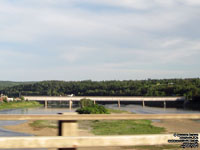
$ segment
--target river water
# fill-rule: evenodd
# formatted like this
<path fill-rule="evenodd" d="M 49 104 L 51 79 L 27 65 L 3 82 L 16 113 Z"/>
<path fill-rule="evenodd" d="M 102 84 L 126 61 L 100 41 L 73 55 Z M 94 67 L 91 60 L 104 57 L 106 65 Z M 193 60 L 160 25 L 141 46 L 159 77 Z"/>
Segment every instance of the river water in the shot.
<path fill-rule="evenodd" d="M 0 111 L 0 114 L 55 114 L 65 112 L 69 112 L 69 109 L 61 108 L 46 109 L 44 108 L 27 108 L 23 109 L 16 109 L 4 110 Z M 3 137 L 20 136 L 35 136 L 33 135 L 19 132 L 14 132 L 3 128 L 2 126 L 13 125 L 21 124 L 22 123 L 27 122 L 25 121 L 0 121 L 0 136 Z M 45 149 L 28 149 L 31 150 L 47 150 Z M 13 149 L 16 150 L 27 150 L 25 149 Z M 3 150 L 1 147 L 0 150 Z"/>
<path fill-rule="evenodd" d="M 200 113 L 200 111 L 196 111 L 184 109 L 176 108 L 169 108 L 153 107 L 149 107 L 147 106 L 143 107 L 140 105 L 121 105 L 121 106 L 119 109 L 117 105 L 113 104 L 111 105 L 106 105 L 106 107 L 116 109 L 124 110 L 132 112 L 138 114 L 170 114 L 172 113 L 177 114 L 181 114 L 186 113 L 184 114 L 193 113 Z"/>
<path fill-rule="evenodd" d="M 200 111 L 196 111 L 188 110 L 173 108 L 165 108 L 151 107 L 147 107 L 147 106 L 143 108 L 142 106 L 138 105 L 121 105 L 121 108 L 118 108 L 118 106 L 114 104 L 110 104 L 108 105 L 104 105 L 108 108 L 124 110 L 139 114 L 153 114 L 180 113 L 200 113 Z M 4 110 L 0 111 L 0 114 L 56 114 L 64 112 L 69 112 L 71 111 L 67 108 L 48 108 L 46 109 L 42 107 L 43 108 L 34 108 L 16 109 Z M 34 136 L 34 135 L 18 132 L 9 131 L 9 130 L 3 128 L 2 126 L 11 125 L 15 125 L 20 124 L 25 122 L 27 121 L 0 121 L 0 135 L 1 137 L 20 136 Z M 45 149 L 30 149 L 33 150 L 47 150 Z M 75 111 L 75 109 L 71 110 L 74 111 Z M 2 150 L 1 147 L 0 150 Z M 16 148 L 15 150 L 17 150 Z"/>

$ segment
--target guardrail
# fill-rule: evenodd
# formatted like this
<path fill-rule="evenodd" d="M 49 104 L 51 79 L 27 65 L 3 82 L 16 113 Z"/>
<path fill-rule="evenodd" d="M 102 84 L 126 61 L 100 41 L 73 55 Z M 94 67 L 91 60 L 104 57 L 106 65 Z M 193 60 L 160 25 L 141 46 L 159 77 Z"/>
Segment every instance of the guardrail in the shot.
<path fill-rule="evenodd" d="M 7 148 L 62 148 L 60 147 L 64 148 L 89 147 L 93 147 L 120 146 L 129 146 L 148 145 L 152 145 L 169 144 L 167 139 L 175 139 L 172 134 L 163 135 L 165 134 L 160 134 L 158 135 L 147 135 L 127 136 L 101 136 L 71 137 L 64 136 L 58 137 L 12 137 L 0 138 L 0 147 Z"/>
<path fill-rule="evenodd" d="M 145 135 L 123 136 L 84 136 L 82 137 L 77 135 L 78 127 L 77 120 L 126 120 L 149 119 L 200 119 L 200 114 L 123 114 L 117 115 L 113 114 L 105 115 L 85 115 L 65 114 L 60 115 L 0 115 L 0 120 L 59 120 L 59 136 L 47 137 L 0 137 L 0 148 L 58 148 L 64 150 L 64 149 L 69 150 L 75 149 L 78 147 L 93 147 L 102 146 L 125 146 L 148 145 L 154 145 L 169 144 L 167 139 L 177 139 L 171 134 Z"/>
<path fill-rule="evenodd" d="M 7 114 L 3 115 L 0 115 L 0 120 L 67 120 L 65 121 L 72 120 L 131 120 L 150 119 L 190 119 L 200 119 L 200 113 L 198 114 L 80 114 L 82 115 L 73 114 L 69 112 L 69 113 L 62 114 L 58 115 L 11 115 Z"/>

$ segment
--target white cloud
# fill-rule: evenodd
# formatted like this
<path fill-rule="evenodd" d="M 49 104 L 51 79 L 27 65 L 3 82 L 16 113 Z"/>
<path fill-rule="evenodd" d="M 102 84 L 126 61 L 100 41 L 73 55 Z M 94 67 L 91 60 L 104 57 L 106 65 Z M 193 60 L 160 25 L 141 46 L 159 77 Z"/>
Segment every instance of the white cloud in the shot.
<path fill-rule="evenodd" d="M 133 13 L 124 14 L 122 13 L 117 13 L 117 15 L 112 14 L 100 14 L 88 12 L 82 9 L 78 9 L 74 10 L 72 9 L 61 11 L 57 8 L 52 7 L 48 8 L 27 7 L 19 6 L 15 6 L 11 4 L 6 4 L 6 9 L 3 9 L 5 4 L 2 7 L 5 16 L 1 20 L 2 27 L 0 39 L 3 41 L 20 42 L 24 41 L 29 42 L 37 40 L 38 38 L 45 37 L 49 35 L 56 35 L 77 37 L 88 36 L 95 36 L 101 35 L 105 36 L 108 34 L 109 36 L 122 34 L 125 32 L 131 31 L 135 28 L 142 30 L 162 30 L 168 28 L 173 28 L 180 24 L 186 22 L 190 15 L 183 17 L 182 12 L 171 11 L 167 13 L 164 11 L 158 11 L 141 14 Z M 108 2 L 96 1 L 99 3 L 104 3 L 108 5 L 112 3 L 121 6 L 125 5 L 129 6 L 146 5 L 146 1 L 130 0 L 117 0 L 117 2 Z M 51 1 L 47 1 L 47 5 L 52 2 Z M 101 32 L 104 30 L 106 32 Z"/>
<path fill-rule="evenodd" d="M 4 49 L 5 50 L 0 50 L 1 58 L 1 60 L 6 61 L 7 60 L 11 60 L 16 58 L 17 59 L 24 59 L 24 58 L 28 60 L 32 59 L 35 55 L 34 54 L 22 52 L 14 50 Z"/>
<path fill-rule="evenodd" d="M 106 75 L 112 77 L 115 73 L 119 72 L 118 77 L 124 79 L 136 73 L 138 78 L 140 74 L 147 73 L 151 76 L 161 72 L 167 76 L 171 69 L 164 71 L 156 68 L 168 68 L 172 67 L 172 70 L 188 63 L 197 67 L 199 63 L 196 57 L 200 55 L 199 48 L 200 38 L 196 33 L 192 33 L 196 28 L 198 31 L 199 5 L 199 1 L 195 0 L 108 0 L 59 0 L 45 0 L 41 1 L 37 0 L 26 1 L 21 0 L 13 2 L 0 1 L 0 44 L 0 50 L 1 56 L 5 58 L 9 57 L 17 60 L 16 64 L 21 63 L 25 60 L 31 60 L 30 70 L 38 67 L 38 71 L 45 75 L 41 76 L 46 79 L 46 74 L 50 74 L 51 69 L 46 69 L 49 63 L 53 64 L 58 67 L 57 73 L 68 73 L 61 70 L 64 68 L 72 67 L 70 71 L 77 73 L 84 72 L 85 65 L 89 73 L 84 78 L 89 78 L 96 74 L 99 74 L 98 78 L 101 79 L 101 75 L 106 78 Z M 139 67 L 147 68 L 151 66 L 155 72 L 146 72 L 138 71 Z M 103 74 L 103 70 L 108 66 L 108 74 Z M 193 25 L 195 21 L 194 29 L 188 28 L 188 25 Z M 34 59 L 38 60 L 34 65 Z M 44 66 L 39 64 L 44 62 Z M 60 64 L 63 68 L 59 69 Z M 97 67 L 102 70 L 94 69 Z M 61 75 L 56 77 L 60 79 Z M 91 68 L 94 72 L 89 71 Z M 185 70 L 189 69 L 186 66 Z"/>
<path fill-rule="evenodd" d="M 113 6 L 115 6 L 127 8 L 142 9 L 146 9 L 150 7 L 151 6 L 152 6 L 151 0 L 149 0 L 149 2 L 145 0 L 108 0 L 110 1 L 104 0 L 98 1 L 88 0 L 89 3 L 93 3 L 98 5 L 101 4 Z"/>
<path fill-rule="evenodd" d="M 196 6 L 200 5 L 200 1 L 198 0 L 180 0 L 180 2 L 184 2 L 185 4 L 190 5 Z"/>

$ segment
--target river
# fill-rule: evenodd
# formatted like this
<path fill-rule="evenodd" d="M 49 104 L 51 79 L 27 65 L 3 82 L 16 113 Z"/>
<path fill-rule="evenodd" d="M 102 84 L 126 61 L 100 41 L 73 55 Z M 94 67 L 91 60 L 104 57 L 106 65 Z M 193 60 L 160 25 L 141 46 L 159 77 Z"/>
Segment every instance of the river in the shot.
<path fill-rule="evenodd" d="M 61 108 L 54 108 L 46 109 L 42 107 L 43 108 L 33 108 L 17 109 L 2 110 L 1 109 L 0 114 L 55 114 L 65 112 L 69 112 L 69 109 Z M 2 126 L 13 125 L 21 124 L 22 123 L 27 122 L 25 121 L 0 121 L 0 136 L 3 137 L 20 136 L 35 136 L 33 135 L 19 132 L 14 132 L 3 128 Z M 45 149 L 29 149 L 32 150 L 47 150 Z M 27 150 L 25 149 L 14 149 L 17 150 Z M 3 150 L 4 149 L 0 149 L 1 150 Z"/>
<path fill-rule="evenodd" d="M 149 107 L 147 106 L 143 107 L 140 105 L 121 105 L 120 109 L 116 104 L 111 104 L 113 105 L 106 105 L 106 107 L 114 109 L 117 109 L 129 111 L 133 113 L 140 114 L 170 114 L 172 113 L 177 114 L 181 114 L 186 113 L 184 114 L 193 113 L 200 113 L 200 111 L 196 111 L 184 109 L 176 108 L 169 108 L 153 107 Z"/>
<path fill-rule="evenodd" d="M 174 113 L 200 113 L 200 111 L 196 111 L 188 110 L 173 108 L 167 108 L 149 107 L 147 106 L 143 108 L 142 106 L 138 105 L 121 105 L 121 108 L 118 108 L 118 106 L 114 104 L 110 104 L 108 105 L 104 105 L 108 108 L 124 110 L 139 114 L 155 114 Z M 64 112 L 69 112 L 70 110 L 67 108 L 48 108 L 46 109 L 42 107 L 43 108 L 34 108 L 16 109 L 4 110 L 0 111 L 0 114 L 56 114 Z M 3 128 L 2 126 L 11 125 L 15 125 L 20 124 L 25 122 L 27 121 L 0 121 L 0 135 L 1 137 L 20 136 L 34 136 L 34 135 L 18 132 L 9 131 L 9 130 Z M 47 150 L 45 149 L 30 149 L 33 150 Z M 71 110 L 74 111 L 75 111 L 75 109 Z M 17 150 L 16 148 L 15 150 Z"/>

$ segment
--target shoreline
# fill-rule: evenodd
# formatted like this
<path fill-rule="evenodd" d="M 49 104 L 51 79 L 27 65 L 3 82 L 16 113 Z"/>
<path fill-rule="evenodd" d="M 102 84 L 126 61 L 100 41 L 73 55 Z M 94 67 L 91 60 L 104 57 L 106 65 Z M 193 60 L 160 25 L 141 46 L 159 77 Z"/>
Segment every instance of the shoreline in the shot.
<path fill-rule="evenodd" d="M 169 133 L 173 134 L 174 133 L 200 133 L 200 122 L 192 120 L 187 119 L 187 120 L 180 119 L 180 120 L 173 121 L 175 120 L 162 120 L 159 122 L 152 122 L 152 125 L 158 127 L 163 127 L 167 130 L 163 133 L 165 134 Z M 30 123 L 34 122 L 32 121 L 27 121 L 27 122 L 20 124 L 17 125 L 1 126 L 3 128 L 11 131 L 18 132 L 26 133 L 31 134 L 35 136 L 57 136 L 58 134 L 58 129 L 56 128 L 37 128 L 30 126 Z M 106 147 L 106 150 L 148 150 L 148 147 L 144 149 L 142 147 Z M 91 133 L 89 129 L 79 129 L 79 136 L 93 136 L 95 135 Z M 78 148 L 78 150 L 105 150 L 105 147 L 95 147 L 93 148 Z M 56 150 L 54 149 L 47 149 L 50 150 Z M 158 146 L 160 145 L 156 146 L 154 147 L 160 147 Z M 179 150 L 179 148 L 175 148 L 178 150 Z"/>
<path fill-rule="evenodd" d="M 34 101 L 12 101 L 10 102 L 6 102 L 6 103 L 4 102 L 0 104 L 0 111 L 15 109 L 31 108 L 34 108 L 44 106 L 38 102 Z"/>
<path fill-rule="evenodd" d="M 175 121 L 173 120 L 162 120 L 159 122 L 152 122 L 152 125 L 158 127 L 163 127 L 166 129 L 165 133 L 187 133 L 200 133 L 200 122 L 198 121 L 187 119 L 179 119 Z M 43 128 L 38 128 L 30 126 L 30 122 L 31 123 L 34 121 L 28 121 L 22 124 L 14 125 L 1 126 L 2 128 L 10 130 L 15 132 L 19 132 L 36 135 L 37 136 L 57 136 L 58 134 L 58 129 L 56 128 L 47 128 L 49 127 Z M 80 135 L 80 136 L 89 135 L 94 135 L 89 130 L 83 129 L 79 129 Z"/>
<path fill-rule="evenodd" d="M 56 128 L 47 128 L 49 127 L 43 128 L 38 128 L 30 126 L 30 123 L 34 122 L 32 121 L 28 121 L 26 122 L 21 124 L 15 125 L 0 126 L 3 128 L 11 131 L 24 133 L 31 134 L 35 136 L 58 136 L 58 129 Z M 79 129 L 79 136 L 89 136 L 94 135 L 88 131 L 89 130 Z"/>

